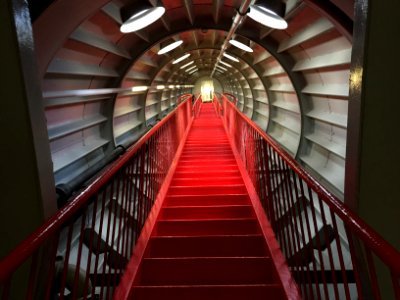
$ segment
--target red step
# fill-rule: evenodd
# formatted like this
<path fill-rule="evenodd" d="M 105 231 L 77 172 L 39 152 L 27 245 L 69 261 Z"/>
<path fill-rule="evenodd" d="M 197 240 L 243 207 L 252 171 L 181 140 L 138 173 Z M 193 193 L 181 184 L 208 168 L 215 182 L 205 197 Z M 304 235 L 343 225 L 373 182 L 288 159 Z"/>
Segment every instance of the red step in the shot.
<path fill-rule="evenodd" d="M 150 257 L 236 257 L 244 257 L 242 256 L 258 257 L 265 256 L 266 253 L 269 253 L 262 235 L 256 234 L 254 235 L 228 235 L 206 236 L 153 236 L 150 241 L 147 256 Z"/>
<path fill-rule="evenodd" d="M 214 182 L 223 185 L 228 185 L 243 184 L 243 180 L 241 176 L 221 176 L 221 174 L 216 174 L 218 175 L 212 174 L 203 173 L 203 176 L 199 176 L 195 173 L 188 175 L 186 172 L 185 177 L 176 178 L 175 175 L 171 183 L 171 186 L 191 186 L 196 185 L 196 186 L 209 184 L 210 182 Z"/>
<path fill-rule="evenodd" d="M 190 236 L 203 235 L 232 235 L 237 234 L 241 235 L 246 234 L 256 234 L 260 233 L 259 225 L 256 219 L 251 219 L 248 218 L 244 219 L 237 219 L 193 220 L 158 220 L 152 235 L 165 236 L 182 236 L 186 235 Z"/>
<path fill-rule="evenodd" d="M 239 205 L 251 203 L 247 194 L 243 193 L 241 194 L 239 193 L 237 194 L 212 195 L 207 194 L 203 195 L 168 195 L 165 201 L 164 206 L 201 206 L 224 205 Z"/>
<path fill-rule="evenodd" d="M 236 300 L 281 300 L 285 299 L 280 285 L 276 284 L 253 284 L 251 285 L 194 285 L 154 286 L 135 286 L 134 291 L 133 298 L 143 300 L 154 300 L 158 299 L 167 300 L 219 300 L 223 299 Z"/>
<path fill-rule="evenodd" d="M 210 185 L 196 186 L 170 186 L 168 193 L 168 195 L 200 195 L 209 194 L 218 195 L 231 194 L 242 193 L 246 192 L 245 184 L 229 185 L 217 185 L 217 183 L 211 184 Z"/>
<path fill-rule="evenodd" d="M 201 178 L 205 177 L 206 178 L 211 176 L 214 177 L 241 177 L 240 171 L 236 169 L 230 170 L 221 169 L 205 170 L 200 170 L 198 169 L 194 170 L 188 169 L 190 170 L 182 171 L 176 171 L 174 175 L 174 179 L 181 178 L 185 179 L 192 178 Z"/>
<path fill-rule="evenodd" d="M 141 300 L 260 300 L 270 299 L 279 300 L 286 299 L 274 265 L 270 257 L 270 250 L 261 229 L 246 188 L 221 121 L 216 115 L 212 104 L 202 104 L 199 117 L 194 120 L 193 124 L 164 201 L 146 247 L 135 278 L 130 299 Z"/>
<path fill-rule="evenodd" d="M 251 218 L 255 217 L 254 211 L 251 205 L 246 205 L 226 206 L 222 205 L 222 206 L 175 206 L 164 207 L 161 211 L 159 216 L 159 220 L 168 220 L 189 219 L 193 220 L 198 219 L 222 219 L 245 218 Z"/>
<path fill-rule="evenodd" d="M 183 257 L 181 258 L 144 258 L 142 264 L 142 272 L 138 284 L 143 286 L 148 285 L 154 286 L 161 285 L 209 285 L 260 284 L 277 283 L 276 275 L 272 271 L 272 260 L 268 257 L 223 257 L 213 258 L 207 257 L 191 258 Z"/>

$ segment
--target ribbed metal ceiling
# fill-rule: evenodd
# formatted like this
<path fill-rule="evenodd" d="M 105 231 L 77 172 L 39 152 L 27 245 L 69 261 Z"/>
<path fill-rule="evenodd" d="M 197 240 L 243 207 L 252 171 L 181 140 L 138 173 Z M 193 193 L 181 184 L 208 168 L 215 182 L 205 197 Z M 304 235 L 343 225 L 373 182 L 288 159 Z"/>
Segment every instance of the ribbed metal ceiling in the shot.
<path fill-rule="evenodd" d="M 132 142 L 174 107 L 177 97 L 193 90 L 186 85 L 193 85 L 200 78 L 211 74 L 236 12 L 242 1 L 162 1 L 166 11 L 162 19 L 135 33 L 122 34 L 118 28 L 121 24 L 120 9 L 133 1 L 92 1 L 85 7 L 90 11 L 84 12 L 86 1 L 59 0 L 51 4 L 33 23 L 39 66 L 41 71 L 44 100 L 56 182 L 61 183 L 72 179 L 111 152 L 117 145 Z M 347 6 L 340 4 L 334 7 L 343 15 L 326 14 L 327 10 L 316 9 L 315 1 L 287 0 L 286 5 L 286 16 L 289 26 L 286 31 L 271 30 L 246 17 L 237 31 L 237 35 L 250 41 L 254 53 L 247 53 L 233 47 L 228 47 L 227 52 L 238 58 L 239 62 L 222 59 L 229 64 L 224 72 L 216 72 L 214 76 L 221 84 L 224 91 L 234 94 L 239 100 L 238 107 L 276 140 L 339 196 L 343 195 L 346 139 L 349 70 L 351 49 L 351 40 L 345 26 L 338 26 L 336 20 L 351 16 Z M 166 55 L 157 55 L 161 42 L 168 39 L 183 40 L 183 45 Z M 190 74 L 180 67 L 192 60 L 200 71 Z M 186 53 L 191 53 L 189 58 L 175 65 L 171 62 Z M 132 92 L 131 87 L 148 86 L 148 90 Z M 156 85 L 165 85 L 165 89 L 157 90 Z M 53 43 L 41 41 L 53 38 Z"/>

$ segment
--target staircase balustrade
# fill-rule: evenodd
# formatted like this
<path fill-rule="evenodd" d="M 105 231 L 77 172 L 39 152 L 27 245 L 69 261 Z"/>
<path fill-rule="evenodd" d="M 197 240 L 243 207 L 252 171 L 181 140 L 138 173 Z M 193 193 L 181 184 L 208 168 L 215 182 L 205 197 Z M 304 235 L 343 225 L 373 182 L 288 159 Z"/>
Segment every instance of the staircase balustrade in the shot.
<path fill-rule="evenodd" d="M 155 200 L 159 192 L 179 146 L 193 119 L 192 110 L 191 95 L 185 95 L 185 100 L 176 109 L 158 123 L 122 156 L 104 171 L 82 190 L 78 192 L 72 200 L 35 231 L 9 254 L 0 261 L 0 299 L 111 299 L 115 287 L 118 283 L 131 256 L 133 249 Z"/>
<path fill-rule="evenodd" d="M 304 299 L 382 299 L 381 295 L 382 289 L 393 289 L 392 299 L 400 299 L 400 253 L 386 241 L 343 203 L 320 184 L 276 142 L 245 115 L 237 109 L 231 95 L 222 95 L 223 109 L 221 115 L 232 144 L 240 157 L 250 177 L 255 190 L 275 233 L 288 264 L 301 290 Z M 387 273 L 387 278 L 377 276 L 377 268 L 383 267 Z M 213 101 L 217 111 L 221 111 L 219 101 Z"/>

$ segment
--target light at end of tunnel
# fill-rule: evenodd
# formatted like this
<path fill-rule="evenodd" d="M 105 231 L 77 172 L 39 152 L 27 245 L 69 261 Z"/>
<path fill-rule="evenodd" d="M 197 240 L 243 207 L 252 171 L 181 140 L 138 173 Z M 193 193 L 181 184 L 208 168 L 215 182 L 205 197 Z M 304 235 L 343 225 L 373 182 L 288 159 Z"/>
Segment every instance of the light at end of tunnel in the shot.
<path fill-rule="evenodd" d="M 247 15 L 254 20 L 259 23 L 265 26 L 276 29 L 286 29 L 288 26 L 287 22 L 281 17 L 273 11 L 266 8 L 262 6 L 255 5 L 251 5 L 249 13 Z"/>
<path fill-rule="evenodd" d="M 180 67 L 180 69 L 183 69 L 190 65 L 194 63 L 194 61 L 192 61 Z"/>
<path fill-rule="evenodd" d="M 164 54 L 171 51 L 176 48 L 180 46 L 183 42 L 184 41 L 181 40 L 174 42 L 166 46 L 159 50 L 157 54 L 160 55 Z"/>
<path fill-rule="evenodd" d="M 230 42 L 229 43 L 238 48 L 244 51 L 249 52 L 253 52 L 253 49 L 246 45 L 236 40 L 232 39 L 228 41 Z"/>
<path fill-rule="evenodd" d="M 121 25 L 120 30 L 123 33 L 127 33 L 137 31 L 146 27 L 154 22 L 160 18 L 165 12 L 165 8 L 161 6 L 157 6 L 155 7 L 149 8 L 138 12 L 132 16 Z"/>
<path fill-rule="evenodd" d="M 192 54 L 188 53 L 184 55 L 173 61 L 173 64 L 176 64 L 184 60 L 190 56 Z"/>
<path fill-rule="evenodd" d="M 165 85 L 158 85 L 157 84 L 156 89 L 160 90 L 165 89 Z"/>
<path fill-rule="evenodd" d="M 136 86 L 131 88 L 132 92 L 140 92 L 145 91 L 149 88 L 146 86 Z"/>
<path fill-rule="evenodd" d="M 238 62 L 240 62 L 238 61 L 240 60 L 235 57 L 225 52 L 224 51 L 223 56 L 224 56 L 233 61 Z"/>
<path fill-rule="evenodd" d="M 228 67 L 232 67 L 233 66 L 223 61 L 220 61 L 220 63 Z"/>

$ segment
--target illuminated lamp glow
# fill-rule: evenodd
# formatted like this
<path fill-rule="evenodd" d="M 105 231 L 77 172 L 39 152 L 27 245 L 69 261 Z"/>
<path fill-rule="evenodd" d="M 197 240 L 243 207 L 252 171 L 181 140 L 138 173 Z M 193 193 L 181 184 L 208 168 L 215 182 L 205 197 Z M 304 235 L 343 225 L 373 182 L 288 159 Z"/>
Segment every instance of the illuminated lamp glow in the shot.
<path fill-rule="evenodd" d="M 229 41 L 229 43 L 238 48 L 247 52 L 253 52 L 253 49 L 246 45 L 236 40 L 233 39 Z"/>
<path fill-rule="evenodd" d="M 176 41 L 166 46 L 159 50 L 157 54 L 160 55 L 164 54 L 171 51 L 176 48 L 180 46 L 183 42 L 182 40 L 178 40 L 180 41 Z"/>
<path fill-rule="evenodd" d="M 198 69 L 195 69 L 190 72 L 189 71 L 189 75 L 190 75 L 198 71 Z"/>
<path fill-rule="evenodd" d="M 165 85 L 158 85 L 155 87 L 159 90 L 165 89 Z"/>
<path fill-rule="evenodd" d="M 229 70 L 221 66 L 219 66 L 217 64 L 216 68 L 218 68 L 224 71 L 228 71 Z"/>
<path fill-rule="evenodd" d="M 284 19 L 274 12 L 262 6 L 255 5 L 251 5 L 249 13 L 247 15 L 254 20 L 265 26 L 276 29 L 286 29 L 288 26 L 287 22 Z"/>
<path fill-rule="evenodd" d="M 184 55 L 177 59 L 173 61 L 173 64 L 176 64 L 184 60 L 190 56 L 192 54 L 188 53 Z"/>
<path fill-rule="evenodd" d="M 196 66 L 195 65 L 185 70 L 187 72 L 189 72 L 194 69 L 198 67 Z"/>
<path fill-rule="evenodd" d="M 233 61 L 238 62 L 240 61 L 235 57 L 231 56 L 231 55 L 226 53 L 225 51 L 223 54 L 223 56 L 224 56 Z"/>
<path fill-rule="evenodd" d="M 194 61 L 192 61 L 180 67 L 180 69 L 183 69 L 190 65 L 194 63 Z"/>
<path fill-rule="evenodd" d="M 220 63 L 228 67 L 232 67 L 233 66 L 223 61 L 220 61 Z"/>
<path fill-rule="evenodd" d="M 132 92 L 138 92 L 145 91 L 149 88 L 146 86 L 136 86 L 131 88 Z"/>
<path fill-rule="evenodd" d="M 146 27 L 154 22 L 160 18 L 165 12 L 165 8 L 161 6 L 156 6 L 158 7 L 154 7 L 143 10 L 135 14 L 123 23 L 120 27 L 120 31 L 123 33 L 127 33 L 137 31 Z"/>

